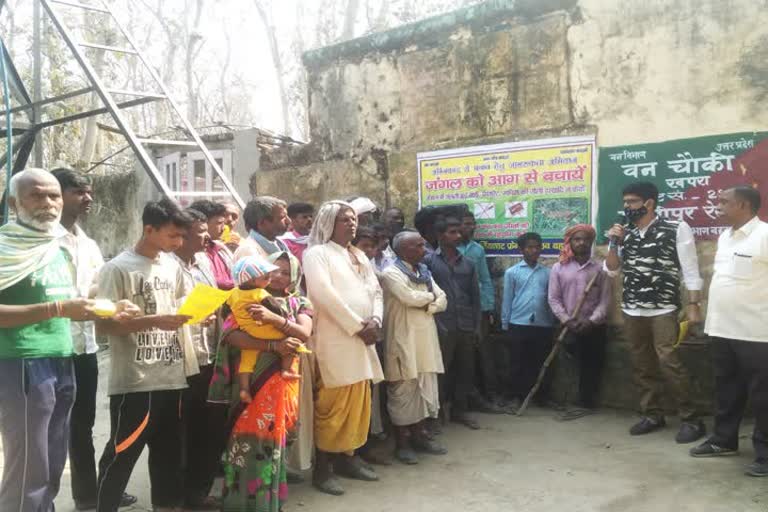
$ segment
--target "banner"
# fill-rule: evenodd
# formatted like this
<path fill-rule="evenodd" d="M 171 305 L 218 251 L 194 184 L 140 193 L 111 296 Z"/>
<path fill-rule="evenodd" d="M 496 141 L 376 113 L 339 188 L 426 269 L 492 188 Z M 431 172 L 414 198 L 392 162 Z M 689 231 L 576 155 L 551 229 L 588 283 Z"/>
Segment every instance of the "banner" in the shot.
<path fill-rule="evenodd" d="M 595 137 L 567 137 L 420 153 L 417 155 L 419 198 L 419 207 L 466 203 L 474 214 L 477 224 L 475 238 L 485 249 L 488 256 L 515 256 L 520 254 L 515 240 L 520 234 L 530 231 L 538 232 L 544 240 L 543 255 L 553 256 L 559 253 L 566 227 L 579 223 L 592 223 L 592 197 L 595 144 Z"/>
<path fill-rule="evenodd" d="M 659 188 L 659 214 L 665 218 L 688 223 L 699 240 L 716 239 L 725 228 L 718 220 L 716 211 L 718 194 L 721 190 L 741 184 L 758 187 L 765 202 L 768 185 L 768 132 L 744 132 L 740 133 L 674 140 L 660 143 L 600 148 L 599 162 L 600 176 L 598 187 L 599 206 L 598 219 L 598 240 L 605 241 L 604 233 L 616 222 L 623 207 L 621 189 L 633 181 L 650 181 Z M 765 205 L 759 216 L 766 219 Z"/>

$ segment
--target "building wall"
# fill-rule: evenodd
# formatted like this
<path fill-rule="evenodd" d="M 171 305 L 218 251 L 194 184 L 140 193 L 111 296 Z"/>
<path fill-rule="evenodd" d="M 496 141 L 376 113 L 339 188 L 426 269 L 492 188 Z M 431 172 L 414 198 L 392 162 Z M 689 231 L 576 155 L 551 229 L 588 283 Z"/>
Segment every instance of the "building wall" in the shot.
<path fill-rule="evenodd" d="M 764 24 L 767 0 L 496 0 L 400 28 L 306 53 L 303 59 L 308 73 L 311 143 L 297 152 L 262 155 L 261 169 L 251 180 L 253 190 L 287 198 L 315 201 L 366 194 L 383 205 L 401 206 L 411 218 L 417 207 L 416 152 L 564 135 L 595 134 L 601 147 L 732 132 L 765 129 L 768 92 L 768 25 Z M 620 327 L 620 314 L 615 306 L 604 397 L 607 404 L 631 408 L 636 406 L 628 356 Z M 694 386 L 703 408 L 712 392 L 707 343 L 701 341 L 683 346 L 680 351 L 694 373 Z M 703 274 L 710 278 L 714 243 L 700 243 L 699 250 Z M 503 257 L 493 261 L 493 272 L 497 279 L 513 260 Z M 568 380 L 563 371 L 557 377 Z"/>

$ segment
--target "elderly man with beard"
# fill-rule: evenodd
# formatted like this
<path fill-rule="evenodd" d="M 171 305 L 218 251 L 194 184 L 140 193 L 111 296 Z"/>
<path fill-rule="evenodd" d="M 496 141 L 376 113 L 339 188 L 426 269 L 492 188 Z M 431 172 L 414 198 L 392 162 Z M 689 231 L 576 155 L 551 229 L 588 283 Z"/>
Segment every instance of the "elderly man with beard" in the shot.
<path fill-rule="evenodd" d="M 357 226 L 357 216 L 348 202 L 330 201 L 321 207 L 310 235 L 309 249 L 304 255 L 304 266 L 309 298 L 316 306 L 316 330 L 313 342 L 319 370 L 319 386 L 315 400 L 315 440 L 317 452 L 313 483 L 322 492 L 335 495 L 343 494 L 344 490 L 332 471 L 331 463 L 336 474 L 358 479 L 371 481 L 379 479 L 372 467 L 363 462 L 354 452 L 366 442 L 370 424 L 371 408 L 371 380 L 375 383 L 383 380 L 383 373 L 374 345 L 379 340 L 383 305 L 382 292 L 371 263 L 364 253 L 352 245 Z"/>
<path fill-rule="evenodd" d="M 59 225 L 63 204 L 60 184 L 50 173 L 41 169 L 28 169 L 13 176 L 9 184 L 9 202 L 18 219 L 0 228 L 0 428 L 4 450 L 3 478 L 0 487 L 0 510 L 45 511 L 52 510 L 67 457 L 71 408 L 76 390 L 70 321 L 93 321 L 92 300 L 76 297 L 68 253 L 60 245 L 67 231 Z M 119 305 L 118 321 L 136 311 L 130 303 L 124 302 Z"/>
<path fill-rule="evenodd" d="M 385 312 L 386 340 L 384 354 L 387 384 L 388 411 L 397 433 L 396 457 L 405 464 L 415 464 L 419 462 L 413 450 L 438 455 L 446 454 L 445 449 L 429 439 L 424 422 L 428 418 L 437 418 L 439 407 L 438 376 L 444 369 L 434 314 L 444 311 L 447 305 L 446 295 L 434 281 L 428 268 L 421 262 L 426 254 L 425 241 L 417 231 L 403 231 L 396 235 L 393 241 L 394 249 L 398 256 L 394 263 L 381 274 L 382 285 L 385 291 Z"/>

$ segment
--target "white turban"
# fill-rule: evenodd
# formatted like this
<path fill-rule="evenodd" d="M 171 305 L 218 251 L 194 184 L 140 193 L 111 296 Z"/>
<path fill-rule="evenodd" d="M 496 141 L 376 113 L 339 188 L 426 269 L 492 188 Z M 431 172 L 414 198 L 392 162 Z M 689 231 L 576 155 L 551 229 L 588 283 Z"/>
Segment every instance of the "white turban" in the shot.
<path fill-rule="evenodd" d="M 333 233 L 337 217 L 340 211 L 344 209 L 348 209 L 355 211 L 351 204 L 340 200 L 334 200 L 323 203 L 315 217 L 309 237 L 308 247 L 324 244 L 331 240 Z"/>
<path fill-rule="evenodd" d="M 359 197 L 349 202 L 349 204 L 353 209 L 358 216 L 362 214 L 373 212 L 377 210 L 376 204 L 370 199 L 366 197 Z"/>

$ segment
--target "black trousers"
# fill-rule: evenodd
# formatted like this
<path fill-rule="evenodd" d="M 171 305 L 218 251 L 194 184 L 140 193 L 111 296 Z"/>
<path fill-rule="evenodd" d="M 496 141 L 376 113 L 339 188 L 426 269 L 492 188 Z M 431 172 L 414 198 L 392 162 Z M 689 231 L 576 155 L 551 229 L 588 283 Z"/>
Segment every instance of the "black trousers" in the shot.
<path fill-rule="evenodd" d="M 199 367 L 201 373 L 187 378 L 189 387 L 184 391 L 184 494 L 185 503 L 190 504 L 208 496 L 217 473 L 221 457 L 226 445 L 226 435 L 228 405 L 207 403 L 209 385 L 214 369 L 214 364 Z"/>
<path fill-rule="evenodd" d="M 755 427 L 752 438 L 756 457 L 768 458 L 768 441 L 765 435 L 768 431 L 768 343 L 717 338 L 712 338 L 712 351 L 715 380 L 715 405 L 714 432 L 710 440 L 717 445 L 734 449 L 738 448 L 739 430 L 748 397 L 751 398 L 752 411 L 755 418 Z"/>
<path fill-rule="evenodd" d="M 506 357 L 509 369 L 507 390 L 510 397 L 523 399 L 529 393 L 536 381 L 542 365 L 552 348 L 553 340 L 553 328 L 547 327 L 516 325 L 510 325 L 505 345 Z M 552 371 L 549 371 L 546 376 L 535 397 L 536 401 L 543 402 L 549 398 Z"/>
<path fill-rule="evenodd" d="M 444 365 L 445 373 L 438 376 L 440 400 L 441 404 L 450 403 L 452 413 L 463 413 L 468 410 L 470 394 L 474 391 L 475 355 L 474 333 L 459 331 L 439 332 L 439 341 Z"/>
<path fill-rule="evenodd" d="M 92 433 L 96 414 L 96 398 L 98 382 L 98 365 L 97 354 L 80 354 L 73 358 L 77 390 L 70 418 L 69 458 L 70 464 L 72 496 L 74 501 L 79 504 L 89 504 L 96 503 L 97 497 L 97 474 Z"/>
<path fill-rule="evenodd" d="M 578 366 L 579 380 L 579 405 L 586 408 L 596 408 L 605 361 L 606 325 L 600 325 L 579 333 L 568 333 L 564 341 L 564 349 L 575 358 Z"/>
<path fill-rule="evenodd" d="M 481 331 L 481 336 L 477 348 L 477 367 L 479 371 L 479 387 L 487 397 L 494 397 L 500 393 L 499 375 L 496 362 L 497 352 L 494 342 L 494 338 L 490 335 L 490 312 L 484 312 L 482 316 Z"/>
<path fill-rule="evenodd" d="M 111 434 L 99 463 L 98 512 L 116 512 L 134 467 L 145 446 L 149 447 L 149 470 L 151 486 L 151 498 L 153 507 L 178 507 L 182 505 L 183 496 L 182 453 L 182 390 L 165 390 L 116 395 L 110 396 Z"/>

